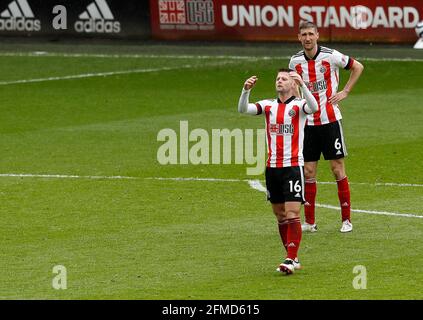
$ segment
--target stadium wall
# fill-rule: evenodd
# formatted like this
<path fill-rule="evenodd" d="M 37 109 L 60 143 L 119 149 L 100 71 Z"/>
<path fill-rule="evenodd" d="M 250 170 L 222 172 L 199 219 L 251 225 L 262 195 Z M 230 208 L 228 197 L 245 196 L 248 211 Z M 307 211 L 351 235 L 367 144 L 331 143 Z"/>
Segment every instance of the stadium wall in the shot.
<path fill-rule="evenodd" d="M 417 23 L 423 19 L 423 0 L 392 0 L 388 2 L 379 0 L 310 0 L 306 1 L 286 0 L 201 0 L 152 0 L 148 1 L 126 0 L 0 0 L 0 36 L 48 37 L 53 39 L 72 37 L 173 40 L 288 41 L 297 41 L 297 28 L 300 20 L 313 20 L 319 27 L 321 41 L 348 42 L 413 43 L 418 39 L 414 30 Z"/>
<path fill-rule="evenodd" d="M 319 26 L 320 40 L 336 42 L 373 42 L 396 43 L 414 43 L 417 39 L 414 29 L 419 21 L 423 20 L 423 0 L 392 0 L 388 1 L 374 0 L 310 0 L 306 1 L 290 0 L 252 0 L 248 1 L 236 0 L 150 0 L 152 38 L 166 40 L 238 40 L 261 41 L 297 41 L 298 25 L 301 20 L 312 20 Z"/>
<path fill-rule="evenodd" d="M 136 39 L 144 39 L 151 38 L 149 5 L 148 1 L 127 0 L 11 0 L 0 0 L 0 36 L 14 36 L 61 38 L 70 37 L 115 38 Z"/>

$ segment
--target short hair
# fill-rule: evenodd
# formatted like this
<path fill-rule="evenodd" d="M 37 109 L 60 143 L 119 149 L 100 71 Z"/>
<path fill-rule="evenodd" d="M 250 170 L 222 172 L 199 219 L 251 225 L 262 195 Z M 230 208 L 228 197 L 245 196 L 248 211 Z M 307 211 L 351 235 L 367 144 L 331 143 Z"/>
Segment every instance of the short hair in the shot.
<path fill-rule="evenodd" d="M 280 68 L 279 70 L 278 68 L 278 73 L 281 72 L 287 72 L 287 73 L 291 72 L 291 70 L 286 68 Z"/>
<path fill-rule="evenodd" d="M 304 29 L 310 28 L 314 28 L 315 31 L 318 32 L 317 27 L 313 22 L 305 20 L 301 20 L 303 21 L 300 21 L 299 28 L 299 33 L 301 33 L 301 30 Z"/>

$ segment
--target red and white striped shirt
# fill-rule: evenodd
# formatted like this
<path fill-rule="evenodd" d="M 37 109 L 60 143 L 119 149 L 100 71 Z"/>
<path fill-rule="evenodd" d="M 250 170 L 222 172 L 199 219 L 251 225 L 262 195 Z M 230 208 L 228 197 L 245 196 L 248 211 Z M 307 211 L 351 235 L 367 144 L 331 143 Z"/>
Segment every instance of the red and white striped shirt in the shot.
<path fill-rule="evenodd" d="M 343 118 L 337 104 L 328 103 L 329 98 L 337 92 L 339 83 L 339 68 L 350 69 L 355 59 L 342 54 L 335 50 L 319 46 L 316 55 L 311 59 L 307 57 L 303 51 L 301 51 L 291 57 L 289 68 L 300 74 L 309 89 L 318 102 L 319 110 L 307 118 L 307 125 L 321 125 L 331 123 Z"/>
<path fill-rule="evenodd" d="M 305 99 L 300 99 L 292 97 L 285 102 L 281 102 L 279 99 L 267 100 L 261 100 L 256 103 L 257 111 L 257 115 L 261 114 L 265 114 L 266 130 L 266 137 L 268 153 L 267 167 L 277 168 L 299 166 L 304 166 L 303 151 L 304 130 L 307 114 L 303 107 L 307 104 Z"/>

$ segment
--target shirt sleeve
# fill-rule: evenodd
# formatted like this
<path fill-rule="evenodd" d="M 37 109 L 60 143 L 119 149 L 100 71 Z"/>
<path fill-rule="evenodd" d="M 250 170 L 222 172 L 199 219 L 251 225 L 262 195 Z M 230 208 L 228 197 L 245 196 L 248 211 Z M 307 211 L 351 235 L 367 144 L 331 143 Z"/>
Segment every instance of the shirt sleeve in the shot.
<path fill-rule="evenodd" d="M 305 84 L 303 83 L 301 87 L 304 100 L 303 98 L 304 103 L 302 105 L 302 111 L 306 114 L 311 114 L 317 111 L 318 111 L 318 104 L 315 97 L 313 95 L 309 90 Z"/>
<path fill-rule="evenodd" d="M 263 100 L 259 101 L 255 103 L 257 110 L 257 115 L 265 114 L 264 113 L 264 109 L 267 104 L 267 100 Z"/>
<path fill-rule="evenodd" d="M 288 66 L 289 70 L 294 71 L 295 71 L 295 66 L 292 58 L 291 58 Z"/>
<path fill-rule="evenodd" d="M 349 70 L 352 66 L 354 62 L 354 60 L 353 58 L 343 54 L 336 50 L 333 50 L 332 57 L 333 63 L 337 66 L 346 70 Z"/>
<path fill-rule="evenodd" d="M 238 105 L 238 112 L 253 115 L 261 115 L 263 112 L 263 105 L 264 107 L 263 101 L 260 101 L 256 103 L 249 103 L 249 98 L 250 90 L 247 90 L 243 89 L 241 93 L 241 94 Z"/>

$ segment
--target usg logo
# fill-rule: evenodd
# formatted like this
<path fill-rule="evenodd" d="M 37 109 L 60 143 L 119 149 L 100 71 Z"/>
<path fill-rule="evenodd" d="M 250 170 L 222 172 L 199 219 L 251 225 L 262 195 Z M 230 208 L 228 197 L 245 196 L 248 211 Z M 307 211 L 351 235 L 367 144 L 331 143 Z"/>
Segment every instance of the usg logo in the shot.
<path fill-rule="evenodd" d="M 11 2 L 5 10 L 0 13 L 0 30 L 13 31 L 41 31 L 41 21 L 35 18 L 31 8 L 26 0 L 16 0 Z"/>
<path fill-rule="evenodd" d="M 106 1 L 104 0 L 96 0 L 88 5 L 85 11 L 80 14 L 79 17 L 80 20 L 76 21 L 74 27 L 77 32 L 96 33 L 119 33 L 121 30 L 120 22 L 115 20 L 113 15 Z"/>

